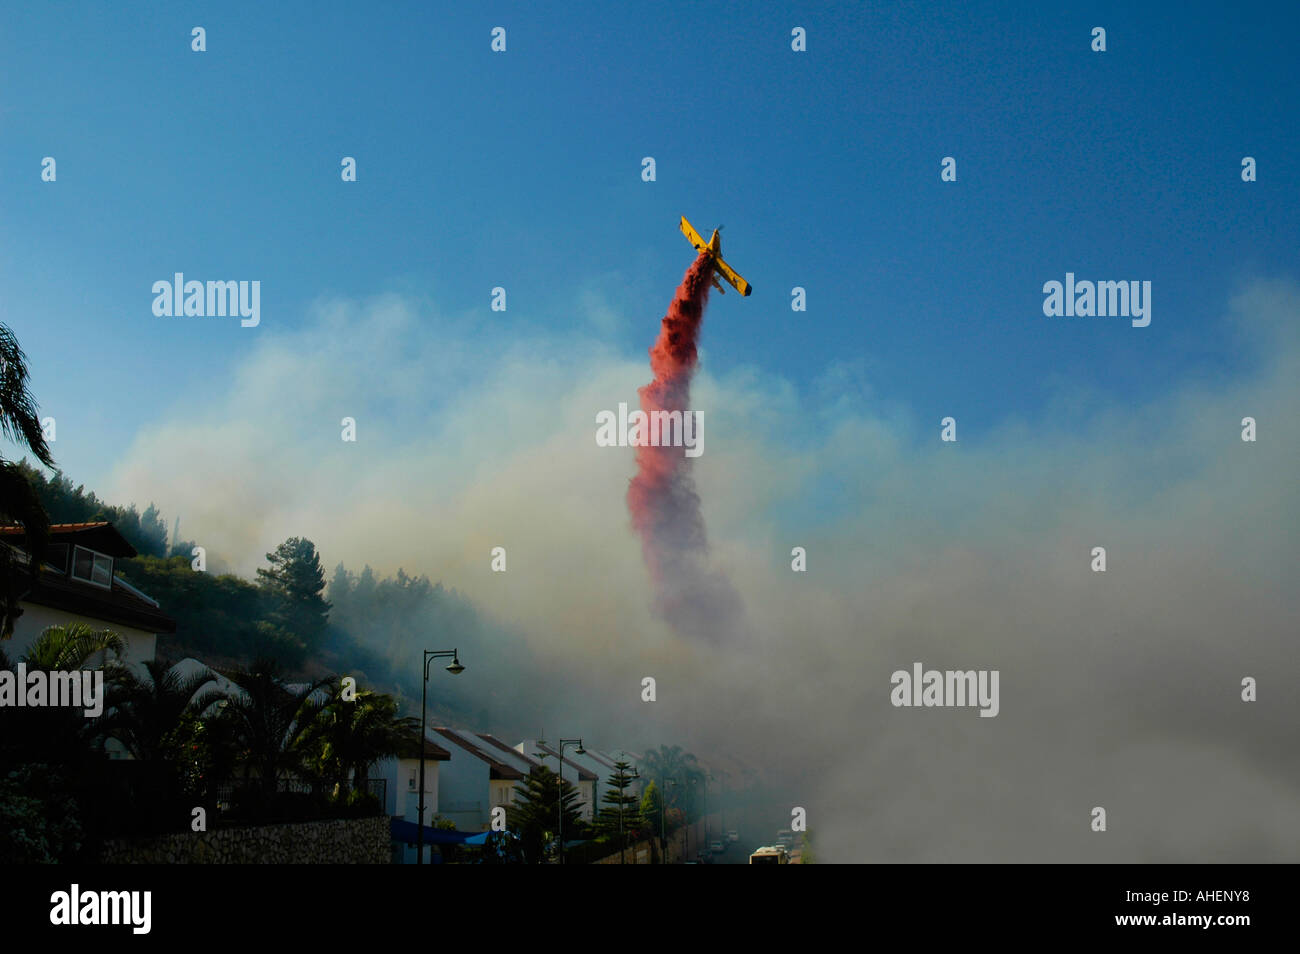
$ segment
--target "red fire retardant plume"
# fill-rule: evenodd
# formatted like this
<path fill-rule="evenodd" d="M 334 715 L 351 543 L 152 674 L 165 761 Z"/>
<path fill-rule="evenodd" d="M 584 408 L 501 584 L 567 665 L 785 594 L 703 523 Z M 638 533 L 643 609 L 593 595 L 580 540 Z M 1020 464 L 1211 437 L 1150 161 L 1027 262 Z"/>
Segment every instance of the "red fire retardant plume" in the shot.
<path fill-rule="evenodd" d="M 698 497 L 690 473 L 691 460 L 680 446 L 639 446 L 635 454 L 639 472 L 630 480 L 627 499 L 633 525 L 642 539 L 644 558 L 657 590 L 656 605 L 659 612 L 683 635 L 715 641 L 724 640 L 735 626 L 740 607 L 739 600 L 726 578 L 706 568 L 707 540 Z M 686 273 L 661 324 L 659 336 L 649 352 L 654 381 L 639 389 L 641 409 L 648 414 L 653 411 L 689 411 L 690 383 L 697 365 L 697 343 L 711 283 L 712 259 L 702 252 Z"/>

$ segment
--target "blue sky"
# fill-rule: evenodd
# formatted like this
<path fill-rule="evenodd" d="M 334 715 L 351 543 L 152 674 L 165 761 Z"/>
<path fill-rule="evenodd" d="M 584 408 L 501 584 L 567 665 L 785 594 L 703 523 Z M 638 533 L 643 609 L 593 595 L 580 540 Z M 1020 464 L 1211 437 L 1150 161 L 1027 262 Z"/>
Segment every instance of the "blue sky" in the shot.
<path fill-rule="evenodd" d="M 1300 289 L 1295 5 L 1115 4 L 790 5 L 693 3 L 648 4 L 338 5 L 49 5 L 9 11 L 0 34 L 0 314 L 28 352 L 41 411 L 58 419 L 58 464 L 114 502 L 154 503 L 208 552 L 208 569 L 251 572 L 287 536 L 312 538 L 326 563 L 425 574 L 459 590 L 540 667 L 508 692 L 539 695 L 548 718 L 616 747 L 670 740 L 768 765 L 775 749 L 795 800 L 828 831 L 827 860 L 1292 861 L 1300 824 L 1295 767 L 1275 756 L 1294 738 L 1300 499 Z M 693 253 L 676 229 L 682 213 L 702 229 L 725 222 L 724 251 L 755 293 L 711 299 L 692 404 L 708 413 L 705 454 L 691 464 L 716 569 L 742 597 L 744 637 L 721 649 L 676 633 L 661 619 L 625 499 L 634 451 L 595 446 L 595 413 L 634 398 L 650 375 L 646 352 Z M 914 663 L 1003 672 L 998 718 L 893 708 L 889 674 Z M 1151 281 L 1152 323 L 1044 317 L 1042 285 L 1070 271 L 1082 279 Z M 191 279 L 261 281 L 261 322 L 154 317 L 152 285 L 180 271 Z M 1115 811 L 1115 836 L 1093 837 L 1087 814 L 1099 801 Z M 1258 707 L 1237 696 L 1244 675 L 1261 675 Z M 641 702 L 640 679 L 659 677 L 660 705 Z M 959 419 L 959 443 L 938 441 L 944 415 Z M 358 442 L 340 441 L 341 415 L 357 415 Z M 340 181 L 341 157 L 357 157 L 359 182 Z M 509 548 L 509 573 L 489 569 L 496 545 Z M 40 181 L 41 157 L 57 158 L 58 182 Z M 957 158 L 958 182 L 940 181 L 941 157 Z M 193 26 L 207 28 L 207 53 L 190 52 Z M 790 51 L 793 26 L 807 28 L 808 52 Z M 1241 439 L 1244 415 L 1259 418 L 1259 441 Z M 1092 27 L 1107 29 L 1108 52 L 1090 51 Z M 791 287 L 807 289 L 808 311 L 791 312 Z M 496 25 L 507 28 L 507 53 L 488 49 Z M 656 157 L 657 182 L 641 181 L 641 157 Z M 1245 155 L 1257 158 L 1258 182 L 1240 181 Z M 489 310 L 496 285 L 508 289 L 508 311 Z M 1110 552 L 1106 574 L 1089 565 L 1097 545 Z M 793 572 L 792 547 L 806 547 L 808 572 Z"/>
<path fill-rule="evenodd" d="M 1300 93 L 1294 62 L 1295 8 L 1096 4 L 1063 11 L 1038 4 L 794 6 L 675 3 L 638 6 L 491 4 L 460 12 L 411 3 L 389 11 L 345 5 L 243 5 L 236 12 L 200 5 L 32 7 L 10 12 L 0 43 L 0 313 L 28 352 L 41 411 L 59 419 L 58 462 L 92 487 L 134 435 L 171 407 L 221 390 L 260 337 L 300 328 L 313 300 L 397 291 L 524 335 L 582 332 L 581 294 L 594 292 L 620 319 L 599 331 L 612 349 L 641 357 L 692 253 L 675 228 L 683 212 L 701 229 L 723 222 L 726 255 L 757 289 L 751 299 L 713 298 L 703 340 L 710 372 L 757 368 L 805 388 L 839 361 L 851 364 L 858 399 L 900 405 L 928 426 L 957 413 L 971 439 L 1009 417 L 1035 417 L 1061 388 L 1140 402 L 1196 377 L 1212 381 L 1239 372 L 1247 354 L 1223 318 L 1229 292 L 1255 276 L 1295 276 L 1300 236 L 1293 120 Z M 179 270 L 189 277 L 261 280 L 262 326 L 153 316 L 151 284 Z M 1153 324 L 1043 317 L 1041 284 L 1072 270 L 1081 278 L 1151 280 Z M 357 157 L 359 182 L 340 182 L 339 159 Z M 1241 156 L 1258 158 L 1259 182 L 1240 181 Z M 507 313 L 488 310 L 493 285 L 508 289 Z M 1091 27 L 1108 29 L 1108 52 L 1089 50 Z M 790 51 L 791 27 L 808 29 L 808 52 Z M 807 288 L 808 312 L 790 311 L 790 288 Z M 489 31 L 507 27 L 507 53 L 491 53 Z M 207 28 L 207 53 L 190 51 L 192 26 Z M 940 182 L 939 162 L 956 157 L 958 182 Z M 56 157 L 58 182 L 40 181 L 40 160 Z M 640 159 L 656 157 L 658 181 L 641 182 Z"/>

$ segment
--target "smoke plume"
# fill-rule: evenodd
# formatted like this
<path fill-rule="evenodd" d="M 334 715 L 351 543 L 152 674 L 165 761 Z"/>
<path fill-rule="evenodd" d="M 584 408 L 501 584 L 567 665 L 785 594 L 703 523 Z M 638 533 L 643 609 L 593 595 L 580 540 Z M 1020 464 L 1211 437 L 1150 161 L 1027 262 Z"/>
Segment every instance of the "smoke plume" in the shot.
<path fill-rule="evenodd" d="M 641 538 L 644 559 L 656 588 L 655 609 L 680 635 L 716 643 L 726 642 L 739 625 L 741 601 L 726 576 L 707 566 L 707 538 L 699 500 L 687 459 L 681 447 L 641 444 L 636 453 L 638 472 L 631 478 L 626 499 L 634 527 Z M 649 352 L 653 381 L 639 389 L 641 410 L 649 417 L 659 411 L 690 413 L 690 386 L 698 361 L 697 344 L 713 271 L 712 258 L 703 251 L 688 269 L 661 324 L 660 334 Z"/>

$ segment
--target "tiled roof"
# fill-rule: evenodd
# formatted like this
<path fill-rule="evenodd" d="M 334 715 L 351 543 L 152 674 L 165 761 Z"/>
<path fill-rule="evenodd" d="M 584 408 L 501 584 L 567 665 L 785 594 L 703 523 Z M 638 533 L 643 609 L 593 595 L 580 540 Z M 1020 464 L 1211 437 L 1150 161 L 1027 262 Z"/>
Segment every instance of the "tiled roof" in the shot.
<path fill-rule="evenodd" d="M 431 759 L 441 761 L 451 760 L 451 752 L 428 739 L 424 740 L 424 753 L 426 760 Z M 404 759 L 419 759 L 420 753 L 417 739 L 407 750 L 403 751 L 400 757 Z"/>
<path fill-rule="evenodd" d="M 50 532 L 76 532 L 82 530 L 110 526 L 108 521 L 50 524 Z M 26 532 L 24 527 L 13 525 L 0 526 L 0 533 L 9 535 L 16 534 L 20 535 Z"/>
<path fill-rule="evenodd" d="M 578 771 L 578 776 L 581 781 L 593 781 L 597 780 L 598 776 L 570 759 L 567 754 L 563 760 L 565 765 L 570 766 Z M 556 755 L 555 749 L 548 744 L 538 741 L 536 744 L 552 757 Z"/>
<path fill-rule="evenodd" d="M 466 732 L 463 736 L 461 731 L 445 727 L 433 727 L 433 731 L 439 734 L 462 749 L 477 757 L 488 764 L 490 769 L 490 778 L 494 780 L 521 780 L 526 776 L 517 769 L 495 758 Z"/>
<path fill-rule="evenodd" d="M 107 521 L 55 524 L 50 525 L 50 534 L 51 542 L 81 542 L 92 548 L 114 557 L 134 557 L 139 554 L 132 545 Z M 23 526 L 5 525 L 0 527 L 0 536 L 13 537 L 26 537 L 26 530 Z M 60 541 L 60 537 L 69 537 L 74 539 L 67 541 Z"/>

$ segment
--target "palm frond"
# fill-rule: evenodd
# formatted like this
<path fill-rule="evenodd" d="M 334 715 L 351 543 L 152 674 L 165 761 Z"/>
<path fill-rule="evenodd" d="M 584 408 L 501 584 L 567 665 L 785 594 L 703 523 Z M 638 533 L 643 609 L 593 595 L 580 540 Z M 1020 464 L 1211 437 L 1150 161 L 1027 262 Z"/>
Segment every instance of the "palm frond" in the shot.
<path fill-rule="evenodd" d="M 25 444 L 39 461 L 47 467 L 54 467 L 53 458 L 42 432 L 36 404 L 27 387 L 28 375 L 25 355 L 12 331 L 5 324 L 0 324 L 0 434 L 17 443 Z"/>
<path fill-rule="evenodd" d="M 49 627 L 33 642 L 22 658 L 29 668 L 36 668 L 48 671 L 67 671 L 91 668 L 88 664 L 96 654 L 112 654 L 117 660 L 125 653 L 126 643 L 118 633 L 107 629 L 95 630 L 85 623 L 75 623 Z"/>

